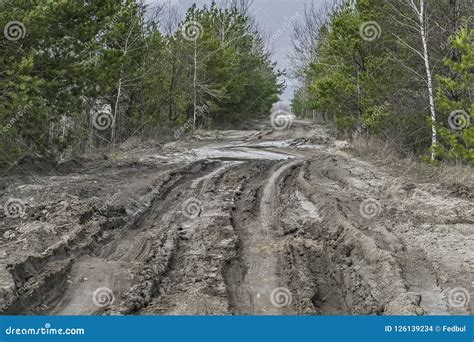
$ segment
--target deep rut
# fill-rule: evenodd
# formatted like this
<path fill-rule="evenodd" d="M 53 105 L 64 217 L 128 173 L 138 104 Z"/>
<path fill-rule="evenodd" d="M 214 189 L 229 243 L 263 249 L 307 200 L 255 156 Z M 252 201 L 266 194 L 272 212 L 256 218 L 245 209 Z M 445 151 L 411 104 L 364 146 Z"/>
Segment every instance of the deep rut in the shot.
<path fill-rule="evenodd" d="M 64 315 L 89 314 L 100 311 L 101 304 L 97 303 L 100 295 L 105 296 L 107 301 L 117 305 L 117 310 L 123 313 L 134 312 L 141 309 L 149 303 L 163 276 L 173 264 L 172 260 L 179 251 L 179 231 L 174 223 L 176 214 L 180 209 L 177 205 L 176 199 L 191 186 L 196 176 L 208 171 L 195 169 L 169 182 L 164 190 L 153 201 L 153 205 L 140 219 L 136 225 L 117 233 L 110 242 L 106 244 L 94 254 L 81 257 L 75 262 L 68 277 L 66 290 L 62 297 L 52 308 L 51 313 Z M 203 169 L 211 168 L 211 172 L 218 163 L 214 162 Z M 140 291 L 139 296 L 135 293 L 126 294 L 130 288 L 134 292 Z M 108 289 L 105 293 L 95 292 L 99 289 Z M 124 294 L 122 298 L 116 298 L 116 294 Z M 153 265 L 155 262 L 162 265 Z"/>
<path fill-rule="evenodd" d="M 433 254 L 432 249 L 439 246 L 423 244 L 426 231 L 413 232 L 423 220 L 391 198 L 390 187 L 399 186 L 396 179 L 388 180 L 369 165 L 323 145 L 308 155 L 289 146 L 298 142 L 268 141 L 251 143 L 217 143 L 193 151 L 200 160 L 167 166 L 167 171 L 155 176 L 159 185 L 148 187 L 141 195 L 137 212 L 115 207 L 105 212 L 90 210 L 81 214 L 77 233 L 43 254 L 12 266 L 11 272 L 18 288 L 24 288 L 26 295 L 13 301 L 6 313 L 77 314 L 241 315 L 346 314 L 469 314 L 473 309 L 468 306 L 455 310 L 449 306 L 449 288 L 470 288 L 462 274 L 449 269 L 451 259 L 443 253 Z M 461 270 L 471 267 L 462 256 L 456 259 Z M 376 207 L 366 209 L 361 206 L 368 200 Z M 457 227 L 458 235 L 464 234 L 463 227 Z M 473 243 L 466 233 L 466 245 Z M 418 199 L 413 199 L 411 205 L 416 207 Z"/>
<path fill-rule="evenodd" d="M 279 182 L 283 174 L 300 163 L 296 161 L 290 163 L 279 164 L 264 173 L 262 177 L 248 185 L 244 192 L 243 200 L 248 202 L 248 198 L 253 198 L 250 208 L 246 208 L 244 203 L 238 203 L 238 211 L 234 213 L 234 219 L 241 238 L 241 250 L 240 255 L 241 261 L 245 266 L 245 271 L 242 275 L 242 279 L 238 282 L 235 290 L 240 296 L 234 308 L 237 314 L 261 314 L 266 315 L 291 314 L 291 307 L 278 300 L 289 301 L 289 293 L 279 293 L 285 284 L 281 282 L 281 278 L 278 271 L 278 258 L 282 250 L 279 226 L 275 224 L 280 203 L 278 203 Z M 248 220 L 240 220 L 242 210 L 251 210 L 252 218 Z"/>

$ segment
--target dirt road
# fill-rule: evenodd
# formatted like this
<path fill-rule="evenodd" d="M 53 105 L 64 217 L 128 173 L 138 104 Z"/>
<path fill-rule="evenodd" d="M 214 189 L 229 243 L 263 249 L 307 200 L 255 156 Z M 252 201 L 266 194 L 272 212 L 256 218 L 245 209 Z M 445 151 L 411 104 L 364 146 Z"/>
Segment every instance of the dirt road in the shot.
<path fill-rule="evenodd" d="M 4 314 L 62 314 L 217 315 L 250 314 L 262 315 L 403 314 L 473 314 L 474 249 L 472 196 L 444 189 L 437 182 L 413 183 L 404 177 L 357 159 L 344 150 L 346 143 L 332 139 L 323 128 L 295 120 L 291 129 L 276 132 L 264 124 L 251 131 L 203 131 L 191 139 L 163 144 L 128 145 L 104 158 L 88 158 L 67 163 L 53 170 L 43 170 L 33 163 L 19 166 L 18 173 L 0 179 L 1 203 L 5 203 L 0 228 L 0 312 Z"/>

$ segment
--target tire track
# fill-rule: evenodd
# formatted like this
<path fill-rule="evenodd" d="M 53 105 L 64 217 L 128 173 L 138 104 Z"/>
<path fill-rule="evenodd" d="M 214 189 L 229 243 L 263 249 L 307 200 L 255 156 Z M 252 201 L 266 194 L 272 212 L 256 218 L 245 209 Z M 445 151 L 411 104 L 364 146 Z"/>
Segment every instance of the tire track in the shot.
<path fill-rule="evenodd" d="M 38 256 L 32 256 L 11 266 L 9 271 L 17 288 L 26 289 L 8 309 L 11 313 L 82 314 L 240 315 L 347 314 L 381 315 L 400 314 L 469 314 L 472 310 L 472 302 L 457 308 L 450 307 L 450 290 L 472 293 L 465 275 L 472 269 L 469 247 L 473 244 L 466 218 L 430 218 L 425 209 L 440 206 L 441 199 L 410 185 L 404 198 L 391 196 L 390 189 L 401 187 L 399 179 L 390 178 L 369 164 L 355 159 L 327 143 L 311 151 L 294 148 L 303 140 L 261 141 L 253 137 L 245 142 L 228 138 L 218 142 L 201 142 L 173 154 L 180 162 L 161 168 L 163 176 L 157 176 L 151 163 L 146 172 L 136 171 L 133 163 L 126 164 L 126 173 L 113 170 L 108 189 L 132 176 L 144 177 L 128 188 L 140 189 L 141 210 L 136 211 L 132 201 L 121 202 L 112 208 L 95 210 L 95 206 L 82 205 L 77 218 L 77 228 L 65 239 Z M 379 207 L 376 214 L 368 218 L 361 210 L 361 203 L 369 199 Z M 88 199 L 102 189 L 97 184 L 78 189 Z M 109 289 L 107 305 L 97 305 L 97 290 Z M 471 212 L 464 201 L 450 202 L 452 208 Z M 292 132 L 276 132 L 275 138 L 281 139 Z M 188 204 L 192 207 L 187 211 L 182 208 Z"/>
<path fill-rule="evenodd" d="M 236 272 L 240 279 L 233 277 L 226 283 L 233 283 L 232 294 L 234 304 L 233 307 L 236 314 L 268 315 L 287 314 L 291 313 L 288 306 L 291 301 L 291 294 L 285 292 L 278 270 L 278 260 L 281 248 L 279 228 L 274 225 L 278 204 L 278 185 L 284 174 L 298 165 L 300 161 L 293 161 L 282 165 L 278 164 L 273 167 L 264 169 L 246 185 L 237 207 L 237 212 L 233 214 L 235 228 L 238 232 L 240 240 L 239 263 L 234 265 L 229 273 Z M 249 214 L 249 210 L 253 215 L 248 219 L 241 219 Z"/>
<path fill-rule="evenodd" d="M 94 294 L 97 289 L 106 288 L 113 294 L 114 302 L 107 305 L 106 310 L 130 313 L 138 310 L 147 305 L 157 288 L 164 273 L 171 267 L 174 254 L 178 253 L 179 246 L 175 243 L 178 232 L 173 224 L 176 215 L 163 215 L 163 213 L 176 211 L 176 198 L 184 191 L 191 186 L 193 179 L 202 172 L 206 172 L 205 167 L 202 171 L 191 166 L 190 173 L 185 173 L 168 182 L 166 187 L 153 202 L 152 208 L 142 215 L 139 224 L 116 234 L 112 240 L 101 248 L 96 255 L 86 255 L 76 260 L 68 277 L 67 286 L 64 293 L 51 310 L 51 314 L 66 315 L 72 315 L 93 314 L 105 310 L 94 302 Z M 161 267 L 153 267 L 150 263 L 158 260 L 162 263 Z M 135 294 L 138 290 L 142 291 L 139 296 Z"/>

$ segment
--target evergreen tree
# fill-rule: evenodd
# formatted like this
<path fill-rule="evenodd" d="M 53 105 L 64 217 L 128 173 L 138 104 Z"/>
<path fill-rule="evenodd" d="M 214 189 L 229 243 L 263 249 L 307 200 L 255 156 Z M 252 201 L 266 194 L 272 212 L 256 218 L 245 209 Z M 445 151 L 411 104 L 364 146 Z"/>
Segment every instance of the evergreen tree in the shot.
<path fill-rule="evenodd" d="M 474 34 L 474 29 L 464 26 L 457 35 L 451 38 L 452 47 L 455 52 L 452 58 L 445 58 L 445 65 L 449 68 L 450 72 L 449 76 L 438 75 L 439 86 L 437 96 L 438 107 L 443 111 L 445 125 L 439 128 L 441 140 L 436 151 L 443 157 L 456 160 L 465 160 L 474 165 L 474 104 L 472 101 L 472 93 L 474 81 L 474 44 L 473 40 Z"/>

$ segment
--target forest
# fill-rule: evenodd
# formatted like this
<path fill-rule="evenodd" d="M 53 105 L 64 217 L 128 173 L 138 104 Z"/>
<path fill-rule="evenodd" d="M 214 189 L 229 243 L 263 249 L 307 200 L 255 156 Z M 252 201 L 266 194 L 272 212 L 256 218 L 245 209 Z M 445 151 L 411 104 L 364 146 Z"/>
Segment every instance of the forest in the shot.
<path fill-rule="evenodd" d="M 150 6 L 136 0 L 114 1 L 9 1 L 1 1 L 0 16 L 5 38 L 1 40 L 0 77 L 0 166 L 9 167 L 24 156 L 60 160 L 105 145 L 115 145 L 134 136 L 149 138 L 169 134 L 178 137 L 197 128 L 232 124 L 266 116 L 284 88 L 281 76 L 286 72 L 296 78 L 299 85 L 292 101 L 293 112 L 310 118 L 317 112 L 340 133 L 355 138 L 372 137 L 392 146 L 404 155 L 413 154 L 427 162 L 438 163 L 442 161 L 473 164 L 474 160 L 473 93 L 473 21 L 474 7 L 469 0 L 414 1 L 396 0 L 326 1 L 323 6 L 307 5 L 303 21 L 294 24 L 293 41 L 293 69 L 286 71 L 277 70 L 264 35 L 248 12 L 249 1 L 229 1 L 225 7 L 213 2 L 201 9 L 193 5 L 182 21 L 174 9 L 163 5 Z"/>
<path fill-rule="evenodd" d="M 152 138 L 166 134 L 178 136 L 199 127 L 233 123 L 265 115 L 276 100 L 283 86 L 278 79 L 280 73 L 270 59 L 270 54 L 256 24 L 247 12 L 248 6 L 245 1 L 232 1 L 222 7 L 213 2 L 201 8 L 194 6 L 188 9 L 184 19 L 180 20 L 176 9 L 158 4 L 150 5 L 136 0 L 70 0 L 52 1 L 9 0 L 0 2 L 0 22 L 4 28 L 0 50 L 0 165 L 9 168 L 24 156 L 61 161 L 99 146 L 114 146 L 132 137 Z"/>
<path fill-rule="evenodd" d="M 307 6 L 303 22 L 295 25 L 293 36 L 295 66 L 293 72 L 302 85 L 297 91 L 293 100 L 293 109 L 296 113 L 311 117 L 313 111 L 320 113 L 326 121 L 334 124 L 338 131 L 355 138 L 371 137 L 373 144 L 387 143 L 403 155 L 415 155 L 423 160 L 437 164 L 442 161 L 465 164 L 474 162 L 474 128 L 472 124 L 474 113 L 473 95 L 474 83 L 473 2 L 468 0 L 376 0 L 336 1 L 332 0 L 321 7 L 313 5 Z"/>

